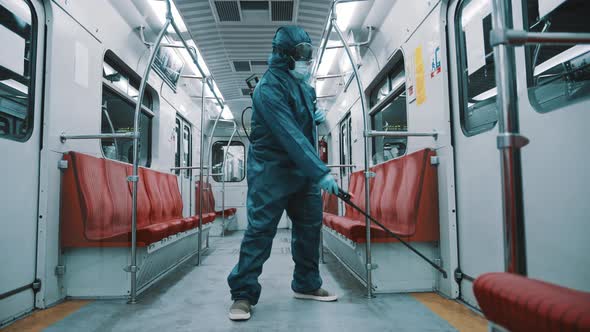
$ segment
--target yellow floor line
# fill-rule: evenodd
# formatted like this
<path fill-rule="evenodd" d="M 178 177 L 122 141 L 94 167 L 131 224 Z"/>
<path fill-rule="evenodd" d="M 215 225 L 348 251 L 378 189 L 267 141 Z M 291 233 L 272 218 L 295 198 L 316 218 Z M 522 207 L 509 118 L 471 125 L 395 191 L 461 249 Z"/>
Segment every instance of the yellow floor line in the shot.
<path fill-rule="evenodd" d="M 455 301 L 449 300 L 444 298 L 439 295 L 432 293 L 414 293 L 412 296 L 439 316 L 445 320 L 452 326 L 461 332 L 477 332 L 481 331 L 484 332 L 488 331 L 488 324 L 486 319 L 472 311 L 463 305 Z"/>
<path fill-rule="evenodd" d="M 3 332 L 15 332 L 20 331 L 35 332 L 40 331 L 61 320 L 80 309 L 92 301 L 85 301 L 77 300 L 75 301 L 67 301 L 45 310 L 35 311 L 30 315 L 10 325 L 4 329 L 0 329 Z"/>

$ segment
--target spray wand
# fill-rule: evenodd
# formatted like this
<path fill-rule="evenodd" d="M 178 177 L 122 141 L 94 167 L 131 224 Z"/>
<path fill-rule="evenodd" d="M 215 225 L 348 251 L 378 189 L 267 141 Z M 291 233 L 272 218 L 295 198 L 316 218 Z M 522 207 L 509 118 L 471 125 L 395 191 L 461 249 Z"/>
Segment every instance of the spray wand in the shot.
<path fill-rule="evenodd" d="M 378 226 L 384 230 L 388 234 L 396 239 L 405 246 L 420 257 L 438 271 L 442 274 L 443 278 L 447 279 L 447 272 L 442 268 L 419 251 L 403 239 L 397 234 L 388 229 L 381 223 L 369 215 L 363 210 L 351 201 L 352 196 L 348 193 L 340 188 L 336 196 L 344 202 L 366 217 Z"/>

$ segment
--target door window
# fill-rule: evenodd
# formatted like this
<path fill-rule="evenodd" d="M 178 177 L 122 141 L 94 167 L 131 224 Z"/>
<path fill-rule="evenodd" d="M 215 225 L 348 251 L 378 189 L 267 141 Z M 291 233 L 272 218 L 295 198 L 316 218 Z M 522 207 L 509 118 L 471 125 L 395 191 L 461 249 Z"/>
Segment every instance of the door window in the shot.
<path fill-rule="evenodd" d="M 245 146 L 240 142 L 235 141 L 231 143 L 228 151 L 228 141 L 218 141 L 213 144 L 212 162 L 213 166 L 212 170 L 213 174 L 213 179 L 217 182 L 229 182 L 240 182 L 244 180 L 245 176 Z M 223 167 L 224 157 L 227 150 L 227 157 L 225 167 Z"/>
<path fill-rule="evenodd" d="M 590 45 L 532 45 L 527 48 L 528 60 L 528 85 L 529 97 L 536 110 L 540 112 L 547 112 L 561 108 L 565 105 L 590 99 Z M 543 0 L 527 0 L 526 15 L 525 19 L 529 31 L 538 32 L 563 32 L 590 33 L 590 26 L 588 19 L 590 12 L 590 2 L 586 0 L 551 1 Z"/>
<path fill-rule="evenodd" d="M 2 46 L 2 54 L 0 58 L 0 138 L 4 138 L 19 141 L 26 141 L 31 135 L 33 128 L 34 86 L 36 50 L 36 26 L 35 17 L 29 2 L 22 0 L 1 0 L 0 5 L 0 42 Z"/>
<path fill-rule="evenodd" d="M 340 126 L 340 165 L 348 165 L 352 164 L 352 141 L 351 137 L 352 131 L 351 127 L 352 125 L 352 120 L 350 114 L 341 121 Z M 340 172 L 342 177 L 346 176 L 350 173 L 350 169 L 345 167 L 346 168 L 340 168 Z"/>
<path fill-rule="evenodd" d="M 459 5 L 456 18 L 457 26 L 458 45 L 459 91 L 461 102 L 461 108 L 460 112 L 462 129 L 467 136 L 471 136 L 492 129 L 495 125 L 498 119 L 496 103 L 496 96 L 495 67 L 492 47 L 490 46 L 489 35 L 492 27 L 491 0 L 465 0 Z"/>
<path fill-rule="evenodd" d="M 192 166 L 192 138 L 190 125 L 184 124 L 183 129 L 183 145 L 182 143 L 183 150 L 183 167 L 187 167 Z M 190 178 L 192 173 L 190 169 L 185 170 L 185 177 Z"/>
<path fill-rule="evenodd" d="M 175 124 L 175 137 L 176 141 L 175 148 L 175 167 L 180 167 L 181 165 L 181 156 L 180 152 L 181 148 L 181 138 L 180 133 L 181 123 L 180 119 L 177 118 Z M 173 172 L 177 175 L 179 175 L 181 171 L 178 169 Z"/>

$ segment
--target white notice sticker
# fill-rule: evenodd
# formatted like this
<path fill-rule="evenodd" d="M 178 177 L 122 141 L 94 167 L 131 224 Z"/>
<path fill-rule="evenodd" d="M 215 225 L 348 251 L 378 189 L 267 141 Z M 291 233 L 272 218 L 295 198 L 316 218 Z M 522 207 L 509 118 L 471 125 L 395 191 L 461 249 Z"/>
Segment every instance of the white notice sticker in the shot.
<path fill-rule="evenodd" d="M 464 29 L 465 33 L 465 37 L 468 71 L 469 75 L 486 65 L 483 25 L 482 19 L 474 19 L 467 24 Z"/>
<path fill-rule="evenodd" d="M 564 0 L 538 0 L 539 12 L 540 18 L 543 18 L 560 5 L 566 1 Z"/>
<path fill-rule="evenodd" d="M 0 65 L 9 70 L 19 75 L 24 75 L 25 41 L 22 37 L 11 31 L 2 25 L 0 25 L 0 40 L 2 40 L 4 45 L 10 45 L 10 47 L 4 47 L 3 49 L 2 56 L 0 56 Z"/>
<path fill-rule="evenodd" d="M 88 86 L 89 72 L 89 55 L 88 48 L 84 45 L 79 42 L 76 42 L 75 47 L 75 58 L 74 73 L 75 77 L 74 79 L 76 83 L 85 88 L 89 87 Z"/>

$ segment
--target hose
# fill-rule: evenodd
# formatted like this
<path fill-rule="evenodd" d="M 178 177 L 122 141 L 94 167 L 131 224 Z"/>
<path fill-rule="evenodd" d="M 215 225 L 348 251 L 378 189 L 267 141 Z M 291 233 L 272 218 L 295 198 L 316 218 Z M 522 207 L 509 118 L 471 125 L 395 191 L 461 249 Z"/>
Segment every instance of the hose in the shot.
<path fill-rule="evenodd" d="M 250 143 L 252 143 L 252 142 L 249 135 L 247 130 L 246 129 L 244 119 L 244 115 L 247 110 L 252 108 L 253 107 L 249 106 L 242 110 L 241 117 L 241 121 L 242 127 L 247 138 Z"/>

